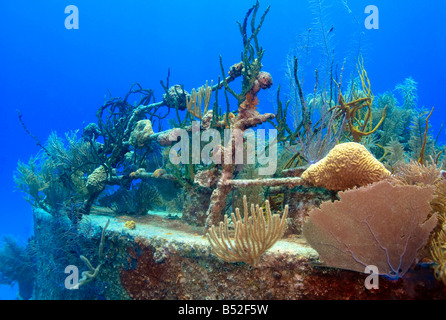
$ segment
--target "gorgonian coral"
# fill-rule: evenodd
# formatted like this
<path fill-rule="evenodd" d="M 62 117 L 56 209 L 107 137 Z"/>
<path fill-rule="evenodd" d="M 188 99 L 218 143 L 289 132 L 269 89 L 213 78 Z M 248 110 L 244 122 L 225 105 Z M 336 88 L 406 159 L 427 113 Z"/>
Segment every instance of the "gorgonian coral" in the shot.
<path fill-rule="evenodd" d="M 406 186 L 400 185 L 394 186 L 385 180 L 369 186 L 350 190 L 339 193 L 340 201 L 322 203 L 321 207 L 312 210 L 303 225 L 303 235 L 312 247 L 319 253 L 321 261 L 328 266 L 356 271 L 363 272 L 367 266 L 376 266 L 379 274 L 395 278 L 402 277 L 412 265 L 417 257 L 419 251 L 427 244 L 430 234 L 437 224 L 437 215 L 430 215 L 432 210 L 430 204 L 435 190 L 431 187 Z"/>

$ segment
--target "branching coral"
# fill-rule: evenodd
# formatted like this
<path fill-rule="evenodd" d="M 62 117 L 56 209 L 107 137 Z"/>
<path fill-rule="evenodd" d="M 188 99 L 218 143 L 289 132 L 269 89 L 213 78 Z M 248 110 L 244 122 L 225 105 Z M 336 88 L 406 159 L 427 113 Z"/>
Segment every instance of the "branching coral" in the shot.
<path fill-rule="evenodd" d="M 231 215 L 235 230 L 233 238 L 230 236 L 229 227 L 227 216 L 225 216 L 224 222 L 220 222 L 219 227 L 212 226 L 207 234 L 207 237 L 210 243 L 214 254 L 221 259 L 227 262 L 244 262 L 254 267 L 258 265 L 261 256 L 279 240 L 285 232 L 286 224 L 286 219 L 288 212 L 288 206 L 285 207 L 282 218 L 277 214 L 272 215 L 270 208 L 269 201 L 265 201 L 266 209 L 266 214 L 264 214 L 263 209 L 258 206 L 251 205 L 251 214 L 249 217 L 248 203 L 244 195 L 244 217 L 242 218 L 237 207 L 236 212 Z"/>
<path fill-rule="evenodd" d="M 241 72 L 243 77 L 242 84 L 242 90 L 240 94 L 236 94 L 228 85 L 226 79 L 223 83 L 226 92 L 230 92 L 237 100 L 239 105 L 238 114 L 233 120 L 231 127 L 233 134 L 231 138 L 231 143 L 223 148 L 222 154 L 231 154 L 234 158 L 235 141 L 240 138 L 243 141 L 242 135 L 245 130 L 259 125 L 275 117 L 272 113 L 261 114 L 254 108 L 256 104 L 256 97 L 253 89 L 256 82 L 261 83 L 266 82 L 260 86 L 268 89 L 270 81 L 270 77 L 260 72 L 262 66 L 261 61 L 264 51 L 259 45 L 257 37 L 266 15 L 269 9 L 269 6 L 262 16 L 258 25 L 255 27 L 255 18 L 260 5 L 258 0 L 255 5 L 247 12 L 243 24 L 239 24 L 244 46 L 242 55 L 243 59 L 243 68 Z M 207 228 L 221 221 L 226 203 L 227 196 L 231 189 L 231 185 L 226 183 L 228 180 L 232 179 L 235 168 L 234 161 L 229 164 L 226 163 L 221 166 L 221 175 L 215 190 L 212 192 L 210 205 L 207 213 L 206 226 Z M 251 14 L 251 35 L 248 37 L 247 28 L 248 20 Z M 224 76 L 224 68 L 220 58 L 222 72 Z"/>
<path fill-rule="evenodd" d="M 269 5 L 261 17 L 257 27 L 255 24 L 257 13 L 260 6 L 258 0 L 255 5 L 248 10 L 245 16 L 243 23 L 238 22 L 243 41 L 244 48 L 242 54 L 242 62 L 231 67 L 229 73 L 229 79 L 225 78 L 224 68 L 223 67 L 222 59 L 220 56 L 220 64 L 223 76 L 223 85 L 226 91 L 233 95 L 237 100 L 239 105 L 246 100 L 246 94 L 251 93 L 254 97 L 260 89 L 268 89 L 272 84 L 272 78 L 269 73 L 261 71 L 262 65 L 261 61 L 263 57 L 264 52 L 263 48 L 259 45 L 258 39 L 258 35 L 265 18 L 270 8 Z M 229 80 L 232 80 L 237 75 L 242 75 L 242 89 L 240 94 L 238 94 L 228 86 Z M 248 21 L 251 15 L 251 34 L 248 36 Z"/>
<path fill-rule="evenodd" d="M 99 130 L 103 139 L 103 143 L 99 153 L 102 160 L 106 166 L 113 168 L 117 167 L 121 162 L 124 155 L 129 151 L 130 145 L 129 140 L 136 123 L 140 120 L 147 118 L 153 124 L 155 120 L 161 121 L 162 119 L 166 118 L 169 112 L 162 114 L 159 112 L 161 107 L 166 104 L 163 102 L 149 104 L 153 97 L 153 90 L 148 89 L 144 89 L 138 84 L 133 84 L 124 98 L 113 98 L 107 101 L 97 110 L 96 114 Z M 129 101 L 134 94 L 138 94 L 142 97 L 133 106 Z"/>
<path fill-rule="evenodd" d="M 424 163 L 425 150 L 427 141 L 428 140 L 428 136 L 429 120 L 430 116 L 431 116 L 434 109 L 433 107 L 428 115 L 427 114 L 425 128 L 422 146 L 421 145 L 420 155 L 418 159 L 419 164 L 420 163 Z"/>
<path fill-rule="evenodd" d="M 108 226 L 111 220 L 108 220 L 102 231 L 101 236 L 98 252 L 98 258 L 99 262 L 97 267 L 93 267 L 90 261 L 84 256 L 80 254 L 80 259 L 85 263 L 89 270 L 82 272 L 81 277 L 78 283 L 69 289 L 79 289 L 83 285 L 87 284 L 95 278 L 96 278 L 104 262 L 104 258 L 103 251 L 105 239 L 105 233 Z"/>
<path fill-rule="evenodd" d="M 423 164 L 425 155 L 431 153 L 433 146 L 433 141 L 432 137 L 428 132 L 428 126 L 429 112 L 422 107 L 418 112 L 414 113 L 410 126 L 410 136 L 408 144 L 410 151 L 411 158 Z"/>
<path fill-rule="evenodd" d="M 370 186 L 346 191 L 339 193 L 340 201 L 332 202 L 324 202 L 319 209 L 312 210 L 304 224 L 303 231 L 304 236 L 312 247 L 320 254 L 320 259 L 328 266 L 357 271 L 364 272 L 366 266 L 377 266 L 379 275 L 384 275 L 394 278 L 402 277 L 412 265 L 420 249 L 424 247 L 428 241 L 430 234 L 437 224 L 436 215 L 430 215 L 431 209 L 430 203 L 434 191 L 432 187 L 403 186 L 399 185 L 393 187 L 388 181 L 382 181 Z"/>
<path fill-rule="evenodd" d="M 338 100 L 339 105 L 335 107 L 339 117 L 344 116 L 350 132 L 355 142 L 361 142 L 362 137 L 369 136 L 377 130 L 384 120 L 386 115 L 386 108 L 384 108 L 382 118 L 372 130 L 371 123 L 372 125 L 372 106 L 374 98 L 373 94 L 372 94 L 370 82 L 362 60 L 360 60 L 357 67 L 361 81 L 363 93 L 366 97 L 361 97 L 348 102 L 346 102 L 342 93 L 339 93 Z M 366 108 L 364 113 L 363 108 Z M 339 90 L 341 89 L 339 84 Z"/>
<path fill-rule="evenodd" d="M 279 98 L 280 90 L 280 85 L 277 91 L 277 109 L 275 122 L 269 121 L 278 131 L 278 142 L 284 142 L 289 149 L 293 149 L 294 157 L 293 162 L 296 158 L 301 162 L 303 160 L 311 164 L 323 158 L 334 145 L 338 143 L 344 131 L 345 121 L 344 115 L 333 112 L 334 103 L 332 99 L 332 92 L 328 93 L 326 88 L 319 88 L 319 73 L 317 68 L 315 72 L 315 81 L 314 92 L 306 99 L 302 88 L 301 81 L 298 76 L 298 58 L 295 56 L 293 60 L 293 65 L 289 65 L 289 75 L 292 89 L 294 98 L 283 103 Z M 289 119 L 287 114 L 291 100 L 293 101 L 292 108 L 293 118 L 294 118 L 292 129 L 288 123 Z M 330 84 L 335 80 L 332 79 Z"/>

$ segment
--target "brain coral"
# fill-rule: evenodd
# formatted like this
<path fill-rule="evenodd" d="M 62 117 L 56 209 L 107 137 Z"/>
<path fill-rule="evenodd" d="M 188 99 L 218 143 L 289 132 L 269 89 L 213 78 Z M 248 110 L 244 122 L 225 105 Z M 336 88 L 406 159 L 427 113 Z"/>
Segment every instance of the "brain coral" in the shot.
<path fill-rule="evenodd" d="M 305 181 L 312 185 L 323 187 L 327 189 L 336 191 L 349 189 L 358 186 L 364 186 L 368 184 L 382 180 L 385 177 L 391 174 L 363 145 L 352 142 L 340 144 L 334 147 L 327 155 L 327 156 L 309 167 L 301 176 Z"/>

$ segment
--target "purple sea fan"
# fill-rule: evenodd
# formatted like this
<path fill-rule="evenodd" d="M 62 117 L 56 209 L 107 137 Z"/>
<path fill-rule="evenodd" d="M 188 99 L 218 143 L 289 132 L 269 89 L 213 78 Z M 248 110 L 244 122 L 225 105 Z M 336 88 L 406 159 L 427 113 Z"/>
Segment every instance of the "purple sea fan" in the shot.
<path fill-rule="evenodd" d="M 437 214 L 431 214 L 430 202 L 434 191 L 431 187 L 406 186 L 402 185 L 393 186 L 386 180 L 364 187 L 350 190 L 339 193 L 340 201 L 322 203 L 321 207 L 312 210 L 303 225 L 303 234 L 309 244 L 319 253 L 321 261 L 327 266 L 355 271 L 364 272 L 366 266 L 377 266 L 379 274 L 395 279 L 402 277 L 416 260 L 418 251 L 425 246 L 433 229 L 437 224 Z"/>

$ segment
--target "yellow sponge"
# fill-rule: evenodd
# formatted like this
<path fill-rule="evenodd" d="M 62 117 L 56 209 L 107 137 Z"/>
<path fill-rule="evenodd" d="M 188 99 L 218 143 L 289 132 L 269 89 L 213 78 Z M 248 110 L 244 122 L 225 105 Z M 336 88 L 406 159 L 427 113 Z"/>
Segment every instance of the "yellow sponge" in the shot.
<path fill-rule="evenodd" d="M 326 189 L 338 191 L 367 185 L 371 183 L 379 181 L 391 174 L 363 145 L 353 142 L 338 144 L 327 155 L 327 156 L 311 166 L 300 176 L 309 184 L 326 188 Z"/>

